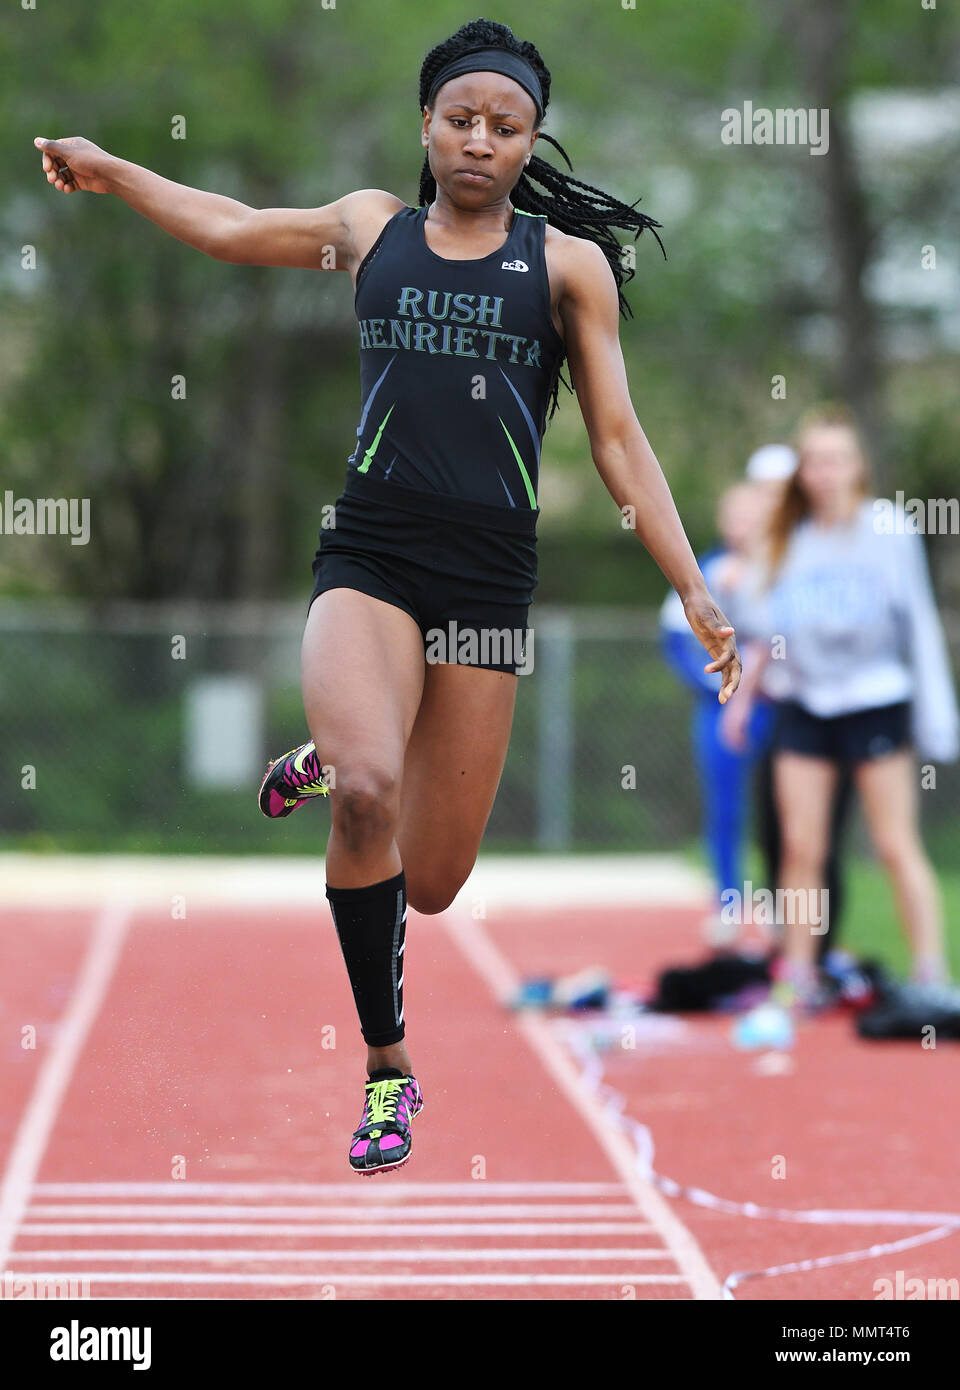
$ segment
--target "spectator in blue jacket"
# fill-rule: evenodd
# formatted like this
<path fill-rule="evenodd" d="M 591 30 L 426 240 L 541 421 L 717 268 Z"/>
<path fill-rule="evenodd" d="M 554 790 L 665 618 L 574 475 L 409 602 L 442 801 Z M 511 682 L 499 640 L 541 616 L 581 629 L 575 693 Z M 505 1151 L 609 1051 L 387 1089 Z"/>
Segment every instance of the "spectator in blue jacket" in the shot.
<path fill-rule="evenodd" d="M 732 889 L 742 895 L 744 882 L 741 870 L 742 843 L 750 798 L 749 773 L 754 758 L 767 744 L 773 707 L 758 701 L 754 707 L 745 747 L 734 751 L 719 736 L 723 709 L 716 699 L 721 683 L 720 673 L 706 674 L 703 647 L 689 627 L 679 597 L 671 591 L 661 607 L 661 645 L 666 661 L 695 696 L 691 730 L 694 758 L 701 785 L 704 834 L 716 888 L 715 909 L 703 924 L 704 935 L 712 945 L 730 944 L 740 933 L 740 924 L 723 911 L 725 891 Z M 717 520 L 722 543 L 697 558 L 709 588 L 724 611 L 740 585 L 758 545 L 762 544 L 765 523 L 772 499 L 764 482 L 746 480 L 727 489 L 719 498 Z"/>

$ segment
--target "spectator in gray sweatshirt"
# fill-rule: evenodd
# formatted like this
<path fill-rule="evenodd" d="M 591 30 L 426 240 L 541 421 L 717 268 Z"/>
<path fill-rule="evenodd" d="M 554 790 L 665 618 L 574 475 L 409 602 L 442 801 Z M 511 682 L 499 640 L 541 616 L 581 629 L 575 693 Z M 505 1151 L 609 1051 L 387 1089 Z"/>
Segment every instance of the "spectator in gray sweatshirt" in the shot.
<path fill-rule="evenodd" d="M 785 914 L 780 999 L 803 1011 L 816 1005 L 816 945 L 825 924 L 822 888 L 828 848 L 831 800 L 840 767 L 850 765 L 873 846 L 889 877 L 911 950 L 913 981 L 941 994 L 948 981 L 940 890 L 920 837 L 918 808 L 920 775 L 915 762 L 955 761 L 960 753 L 960 717 L 946 645 L 930 583 L 923 542 L 901 513 L 890 534 L 890 503 L 873 497 L 869 470 L 853 419 L 839 407 L 827 407 L 805 416 L 795 441 L 800 463 L 771 519 L 767 551 L 729 615 L 744 649 L 744 675 L 738 695 L 723 712 L 732 745 L 741 739 L 759 689 L 779 702 L 773 737 L 775 790 L 782 828 L 781 899 Z"/>

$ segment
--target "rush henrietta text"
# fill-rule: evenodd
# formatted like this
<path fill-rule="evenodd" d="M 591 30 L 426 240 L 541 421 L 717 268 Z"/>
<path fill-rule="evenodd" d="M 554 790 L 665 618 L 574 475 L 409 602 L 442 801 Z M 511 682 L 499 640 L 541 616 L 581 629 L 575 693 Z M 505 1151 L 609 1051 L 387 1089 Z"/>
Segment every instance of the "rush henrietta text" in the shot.
<path fill-rule="evenodd" d="M 359 319 L 361 348 L 402 349 L 449 356 L 479 357 L 541 368 L 540 341 L 504 331 L 501 324 L 504 297 L 402 287 L 397 304 L 397 317 Z"/>

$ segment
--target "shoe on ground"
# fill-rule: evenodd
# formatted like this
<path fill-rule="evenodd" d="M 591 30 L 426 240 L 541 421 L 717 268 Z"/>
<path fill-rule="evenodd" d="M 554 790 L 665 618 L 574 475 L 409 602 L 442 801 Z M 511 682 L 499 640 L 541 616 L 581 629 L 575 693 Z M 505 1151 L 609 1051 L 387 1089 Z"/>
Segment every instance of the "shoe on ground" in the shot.
<path fill-rule="evenodd" d="M 888 985 L 876 1005 L 857 1016 L 857 1032 L 862 1038 L 873 1040 L 891 1039 L 926 1040 L 932 1036 L 938 1039 L 960 1039 L 960 989 L 950 984 L 926 985 L 906 983 L 899 985 Z M 935 1035 L 925 1031 L 932 1027 Z"/>

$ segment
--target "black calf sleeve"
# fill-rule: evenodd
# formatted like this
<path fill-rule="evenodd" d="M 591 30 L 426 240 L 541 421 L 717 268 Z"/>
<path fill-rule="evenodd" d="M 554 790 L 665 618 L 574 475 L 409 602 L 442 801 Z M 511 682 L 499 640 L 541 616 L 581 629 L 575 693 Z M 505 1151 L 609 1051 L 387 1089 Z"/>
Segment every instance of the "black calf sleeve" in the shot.
<path fill-rule="evenodd" d="M 326 893 L 353 991 L 364 1040 L 371 1046 L 387 1046 L 404 1038 L 402 985 L 403 981 L 406 907 L 405 873 L 402 869 L 395 877 L 372 885 L 349 889 L 326 887 Z"/>

